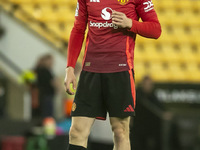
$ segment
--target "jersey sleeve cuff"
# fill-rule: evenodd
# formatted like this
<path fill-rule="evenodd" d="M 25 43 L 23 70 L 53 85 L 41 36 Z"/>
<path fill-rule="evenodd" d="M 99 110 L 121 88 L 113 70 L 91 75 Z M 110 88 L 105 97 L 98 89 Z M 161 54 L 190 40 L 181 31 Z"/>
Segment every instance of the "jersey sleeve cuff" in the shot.
<path fill-rule="evenodd" d="M 66 66 L 66 68 L 71 67 L 75 68 L 75 65 L 69 64 Z"/>
<path fill-rule="evenodd" d="M 137 21 L 133 19 L 132 20 L 132 27 L 129 29 L 127 30 L 133 32 L 137 34 L 137 26 L 139 25 L 139 21 Z"/>

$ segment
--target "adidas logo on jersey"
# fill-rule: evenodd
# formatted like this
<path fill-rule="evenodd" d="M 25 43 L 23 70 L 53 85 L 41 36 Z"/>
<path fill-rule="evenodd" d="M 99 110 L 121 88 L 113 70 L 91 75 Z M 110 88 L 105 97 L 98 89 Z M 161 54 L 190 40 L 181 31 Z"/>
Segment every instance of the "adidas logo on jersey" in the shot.
<path fill-rule="evenodd" d="M 90 0 L 90 2 L 100 2 L 100 0 Z"/>
<path fill-rule="evenodd" d="M 145 13 L 146 12 L 147 12 L 153 9 L 154 7 L 152 6 L 154 6 L 151 0 L 147 2 L 145 2 L 142 4 L 147 6 L 144 8 Z"/>

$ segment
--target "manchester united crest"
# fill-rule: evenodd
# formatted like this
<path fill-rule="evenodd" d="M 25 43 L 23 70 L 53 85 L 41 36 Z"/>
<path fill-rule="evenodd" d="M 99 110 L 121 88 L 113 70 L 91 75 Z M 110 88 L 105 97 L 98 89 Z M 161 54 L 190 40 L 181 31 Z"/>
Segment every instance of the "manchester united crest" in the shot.
<path fill-rule="evenodd" d="M 72 107 L 72 111 L 75 111 L 76 109 L 76 103 L 73 103 Z"/>
<path fill-rule="evenodd" d="M 128 0 L 118 0 L 118 2 L 122 5 L 124 5 L 128 3 L 130 1 Z"/>

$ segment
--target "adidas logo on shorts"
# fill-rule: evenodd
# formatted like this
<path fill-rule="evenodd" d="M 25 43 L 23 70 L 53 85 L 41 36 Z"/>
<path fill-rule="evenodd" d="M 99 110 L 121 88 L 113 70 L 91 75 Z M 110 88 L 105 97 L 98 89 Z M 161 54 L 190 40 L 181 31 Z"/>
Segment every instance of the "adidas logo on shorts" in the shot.
<path fill-rule="evenodd" d="M 126 112 L 134 112 L 134 110 L 132 106 L 130 105 L 123 111 Z"/>

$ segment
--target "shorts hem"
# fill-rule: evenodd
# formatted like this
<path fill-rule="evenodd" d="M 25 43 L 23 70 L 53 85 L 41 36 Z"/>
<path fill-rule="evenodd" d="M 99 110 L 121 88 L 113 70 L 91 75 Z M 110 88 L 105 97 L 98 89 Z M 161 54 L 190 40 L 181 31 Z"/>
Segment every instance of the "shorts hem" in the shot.
<path fill-rule="evenodd" d="M 124 118 L 129 117 L 135 117 L 135 113 L 133 114 L 121 115 L 109 115 L 109 117 Z"/>
<path fill-rule="evenodd" d="M 78 115 L 71 115 L 71 117 L 82 117 L 95 118 L 99 120 L 106 120 L 106 117 L 105 116 L 95 115 L 97 116 L 86 115 L 82 114 L 80 115 L 76 114 Z"/>

